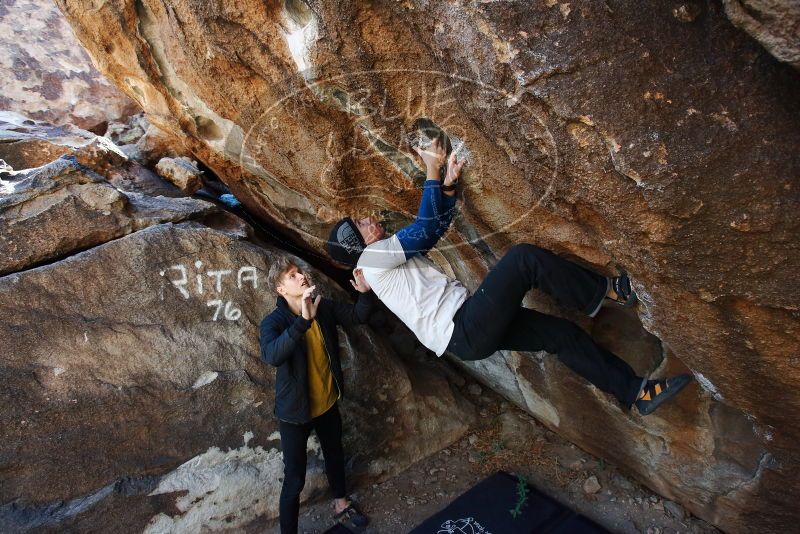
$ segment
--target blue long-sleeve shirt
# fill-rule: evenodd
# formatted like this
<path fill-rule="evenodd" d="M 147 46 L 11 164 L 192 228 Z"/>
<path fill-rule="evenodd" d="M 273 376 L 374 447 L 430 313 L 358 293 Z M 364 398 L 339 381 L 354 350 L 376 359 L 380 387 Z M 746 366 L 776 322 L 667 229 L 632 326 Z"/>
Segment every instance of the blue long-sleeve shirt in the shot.
<path fill-rule="evenodd" d="M 447 231 L 455 214 L 455 195 L 449 196 L 442 193 L 441 188 L 441 182 L 436 180 L 425 180 L 423 192 L 417 216 L 414 222 L 398 231 L 396 235 L 405 253 L 406 259 L 410 259 L 413 255 L 427 253 Z"/>

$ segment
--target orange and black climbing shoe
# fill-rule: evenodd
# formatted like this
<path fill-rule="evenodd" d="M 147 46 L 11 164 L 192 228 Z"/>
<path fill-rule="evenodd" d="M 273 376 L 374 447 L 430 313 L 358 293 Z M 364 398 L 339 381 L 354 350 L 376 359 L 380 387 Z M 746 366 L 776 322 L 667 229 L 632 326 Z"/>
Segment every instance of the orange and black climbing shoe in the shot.
<path fill-rule="evenodd" d="M 652 380 L 648 380 L 640 392 L 635 404 L 638 410 L 641 415 L 647 415 L 651 413 L 663 403 L 673 397 L 685 387 L 691 381 L 691 375 L 685 374 L 666 379 Z"/>
<path fill-rule="evenodd" d="M 616 294 L 616 298 L 606 297 L 608 299 L 626 308 L 631 307 L 637 302 L 638 298 L 635 292 L 632 288 L 628 274 L 623 271 L 620 276 L 610 278 L 611 286 Z"/>

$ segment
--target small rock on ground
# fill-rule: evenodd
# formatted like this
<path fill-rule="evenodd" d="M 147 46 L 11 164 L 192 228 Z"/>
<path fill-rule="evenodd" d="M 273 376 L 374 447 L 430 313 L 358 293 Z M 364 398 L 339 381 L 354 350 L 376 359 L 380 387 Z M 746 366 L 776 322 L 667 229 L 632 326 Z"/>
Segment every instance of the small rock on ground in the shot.
<path fill-rule="evenodd" d="M 583 489 L 585 493 L 590 494 L 594 494 L 598 492 L 601 488 L 601 486 L 596 476 L 593 475 L 586 480 L 583 485 Z"/>
<path fill-rule="evenodd" d="M 467 388 L 467 392 L 471 395 L 474 396 L 478 396 L 482 394 L 482 389 L 480 385 L 476 384 L 472 383 L 474 384 L 470 384 Z"/>

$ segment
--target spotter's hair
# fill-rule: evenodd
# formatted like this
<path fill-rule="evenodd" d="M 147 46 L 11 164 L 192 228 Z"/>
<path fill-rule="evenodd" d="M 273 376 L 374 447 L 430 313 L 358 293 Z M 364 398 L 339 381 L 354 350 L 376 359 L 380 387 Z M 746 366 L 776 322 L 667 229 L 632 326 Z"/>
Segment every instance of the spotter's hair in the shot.
<path fill-rule="evenodd" d="M 284 275 L 289 271 L 292 266 L 297 267 L 302 271 L 302 267 L 288 257 L 281 256 L 270 265 L 268 277 L 270 289 L 278 296 L 277 288 L 282 282 Z"/>

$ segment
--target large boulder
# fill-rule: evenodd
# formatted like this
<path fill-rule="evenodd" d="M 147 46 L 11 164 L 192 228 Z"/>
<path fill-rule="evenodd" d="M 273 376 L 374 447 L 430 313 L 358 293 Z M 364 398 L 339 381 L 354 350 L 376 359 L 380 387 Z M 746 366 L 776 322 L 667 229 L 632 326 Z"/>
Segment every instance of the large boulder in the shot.
<path fill-rule="evenodd" d="M 153 226 L 49 265 L 0 278 L 0 333 L 6 340 L 0 353 L 5 375 L 2 388 L 4 440 L 0 448 L 3 482 L 0 487 L 1 518 L 11 530 L 68 523 L 81 513 L 98 522 L 108 518 L 92 517 L 91 508 L 109 494 L 129 492 L 132 496 L 175 494 L 155 515 L 152 504 L 133 499 L 124 529 L 140 531 L 152 518 L 155 531 L 197 531 L 199 525 L 239 527 L 260 516 L 276 516 L 282 466 L 276 420 L 272 413 L 275 370 L 259 361 L 258 323 L 275 305 L 265 277 L 270 263 L 285 253 L 246 242 L 240 234 L 191 222 Z M 413 385 L 404 366 L 386 345 L 363 327 L 346 331 L 342 340 L 347 396 L 343 402 L 347 452 L 352 461 L 352 480 L 385 478 L 451 442 L 462 434 L 470 415 L 451 392 L 444 377 L 429 373 Z M 337 298 L 348 298 L 321 274 L 312 271 L 323 294 Z M 318 447 L 313 453 L 311 489 L 324 487 Z"/>
<path fill-rule="evenodd" d="M 217 211 L 216 205 L 201 200 L 146 196 L 140 193 L 121 191 L 94 172 L 71 159 L 61 159 L 26 173 L 9 182 L 12 193 L 0 196 L 0 224 L 4 225 L 0 239 L 0 275 L 103 243 L 154 224 L 195 218 Z"/>
<path fill-rule="evenodd" d="M 0 109 L 18 112 L 36 119 L 61 124 L 72 124 L 102 133 L 108 120 L 120 119 L 139 110 L 137 104 L 102 76 L 92 64 L 90 59 L 55 4 L 49 0 L 9 0 L 0 4 L 0 100 Z"/>
<path fill-rule="evenodd" d="M 0 275 L 25 268 L 103 243 L 154 224 L 197 218 L 218 211 L 215 205 L 201 200 L 148 195 L 144 184 L 147 170 L 136 168 L 117 147 L 103 138 L 73 127 L 62 127 L 39 123 L 6 113 L 0 113 L 0 158 L 21 170 L 8 173 L 0 198 L 0 223 L 4 227 L 0 239 Z M 127 187 L 127 191 L 114 186 L 100 173 L 117 178 L 126 166 L 128 178 L 132 174 L 139 187 Z M 156 189 L 167 190 L 169 184 L 163 184 Z"/>
<path fill-rule="evenodd" d="M 35 531 L 195 532 L 205 529 L 237 528 L 276 515 L 283 467 L 276 419 L 273 415 L 275 369 L 259 361 L 258 325 L 275 304 L 266 277 L 270 264 L 287 253 L 258 243 L 251 226 L 207 201 L 159 194 L 175 190 L 155 175 L 141 174 L 110 141 L 83 132 L 23 121 L 0 125 L 19 170 L 2 168 L 0 198 L 0 355 L 3 441 L 0 445 L 0 532 Z M 409 369 L 392 348 L 366 326 L 343 329 L 340 341 L 348 395 L 341 400 L 351 486 L 384 479 L 460 438 L 474 416 L 473 408 L 450 387 L 445 373 L 429 365 Z M 326 486 L 319 444 L 309 441 L 310 472 L 305 499 L 320 494 Z M 308 268 L 322 294 L 344 301 L 350 297 L 321 273 Z M 48 148 L 57 159 L 34 168 L 49 152 L 23 149 L 28 142 Z"/>
<path fill-rule="evenodd" d="M 176 136 L 250 208 L 320 254 L 330 223 L 342 214 L 364 209 L 382 213 L 394 228 L 414 217 L 422 176 L 407 141 L 419 119 L 429 119 L 446 130 L 468 160 L 459 217 L 433 258 L 474 289 L 494 262 L 514 243 L 533 242 L 609 274 L 621 266 L 631 273 L 641 298 L 637 317 L 607 318 L 610 329 L 630 332 L 617 350 L 643 371 L 672 372 L 689 368 L 698 380 L 675 405 L 645 419 L 623 412 L 550 359 L 508 353 L 471 366 L 474 373 L 583 447 L 623 465 L 645 483 L 728 531 L 782 531 L 797 524 L 800 490 L 793 477 L 800 466 L 798 331 L 800 221 L 796 216 L 800 170 L 800 73 L 781 63 L 730 22 L 721 4 L 643 2 L 420 2 L 290 1 L 282 3 L 112 0 L 99 7 L 87 0 L 56 0 L 102 72 L 142 105 L 152 123 Z M 550 308 L 540 294 L 530 303 Z"/>

